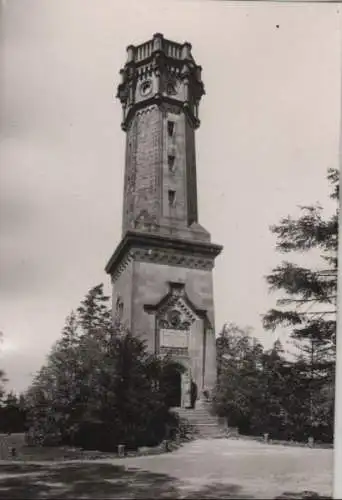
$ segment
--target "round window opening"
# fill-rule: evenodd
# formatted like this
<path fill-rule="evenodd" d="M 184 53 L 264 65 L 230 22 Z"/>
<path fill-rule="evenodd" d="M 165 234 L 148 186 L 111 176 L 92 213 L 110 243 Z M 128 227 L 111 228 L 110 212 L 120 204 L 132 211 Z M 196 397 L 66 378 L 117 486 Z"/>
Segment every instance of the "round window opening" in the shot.
<path fill-rule="evenodd" d="M 141 94 L 144 96 L 148 95 L 152 90 L 152 83 L 149 79 L 148 81 L 143 82 L 141 86 Z"/>

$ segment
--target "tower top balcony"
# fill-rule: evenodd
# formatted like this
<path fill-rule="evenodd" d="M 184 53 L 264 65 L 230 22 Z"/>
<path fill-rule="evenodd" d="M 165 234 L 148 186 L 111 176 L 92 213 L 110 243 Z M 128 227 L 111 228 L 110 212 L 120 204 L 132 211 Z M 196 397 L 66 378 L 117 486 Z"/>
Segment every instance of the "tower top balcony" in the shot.
<path fill-rule="evenodd" d="M 116 96 L 122 104 L 123 114 L 122 129 L 126 130 L 133 116 L 139 108 L 153 104 L 160 105 L 164 103 L 180 107 L 188 117 L 193 127 L 197 128 L 200 123 L 198 116 L 198 110 L 200 101 L 205 92 L 202 77 L 202 67 L 197 65 L 191 53 L 192 46 L 187 41 L 181 44 L 167 39 L 160 33 L 156 33 L 150 40 L 138 45 L 128 45 L 127 50 L 127 57 L 125 65 L 120 71 L 120 82 L 117 88 Z"/>
<path fill-rule="evenodd" d="M 164 38 L 164 35 L 160 33 L 154 34 L 152 39 L 136 46 L 130 44 L 127 48 L 127 59 L 126 63 L 133 63 L 137 64 L 145 62 L 156 53 L 162 53 L 164 56 L 181 61 L 186 60 L 194 61 L 191 51 L 192 47 L 190 43 L 186 42 L 182 44 Z"/>

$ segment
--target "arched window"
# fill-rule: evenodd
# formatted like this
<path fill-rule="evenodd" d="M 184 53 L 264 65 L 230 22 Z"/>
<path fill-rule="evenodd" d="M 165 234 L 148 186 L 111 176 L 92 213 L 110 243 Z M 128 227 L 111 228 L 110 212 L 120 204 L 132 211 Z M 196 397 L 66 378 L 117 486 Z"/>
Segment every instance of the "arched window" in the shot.
<path fill-rule="evenodd" d="M 122 319 L 124 306 L 123 302 L 121 298 L 122 297 L 118 297 L 116 301 L 116 312 L 115 310 L 116 317 L 120 320 Z"/>

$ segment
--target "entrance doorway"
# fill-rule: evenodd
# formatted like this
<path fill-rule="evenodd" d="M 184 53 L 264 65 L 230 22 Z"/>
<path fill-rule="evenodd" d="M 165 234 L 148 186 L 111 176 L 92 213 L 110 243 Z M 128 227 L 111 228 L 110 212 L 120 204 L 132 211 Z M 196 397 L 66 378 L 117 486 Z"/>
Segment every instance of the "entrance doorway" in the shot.
<path fill-rule="evenodd" d="M 175 367 L 171 367 L 165 377 L 165 385 L 166 391 L 167 397 L 166 395 L 167 404 L 171 407 L 181 407 L 181 397 L 182 393 L 181 388 L 181 372 Z"/>

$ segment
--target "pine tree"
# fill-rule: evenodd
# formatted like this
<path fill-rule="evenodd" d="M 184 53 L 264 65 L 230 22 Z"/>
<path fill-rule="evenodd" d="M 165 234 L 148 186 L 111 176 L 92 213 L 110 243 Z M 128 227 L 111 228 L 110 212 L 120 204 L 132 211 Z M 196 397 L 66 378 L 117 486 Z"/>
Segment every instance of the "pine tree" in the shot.
<path fill-rule="evenodd" d="M 82 386 L 84 381 L 82 377 L 82 360 L 79 355 L 80 335 L 80 331 L 79 322 L 75 313 L 72 311 L 66 319 L 65 325 L 62 331 L 61 339 L 57 341 L 48 358 L 48 365 L 50 372 L 54 374 L 54 387 L 53 406 L 55 418 L 58 419 L 59 432 L 65 442 L 71 439 L 73 434 L 77 428 L 77 425 L 84 411 L 84 406 L 82 394 Z"/>
<path fill-rule="evenodd" d="M 77 310 L 77 315 L 80 327 L 81 327 L 84 335 L 90 336 L 94 336 L 98 333 L 104 332 L 111 328 L 112 324 L 112 315 L 110 307 L 108 305 L 110 297 L 105 295 L 103 289 L 103 284 L 99 284 L 90 290 L 82 301 Z"/>
<path fill-rule="evenodd" d="M 285 261 L 273 270 L 266 278 L 271 291 L 280 291 L 286 296 L 277 301 L 278 308 L 270 310 L 263 318 L 265 328 L 274 330 L 279 326 L 290 327 L 292 338 L 300 349 L 312 370 L 311 378 L 323 378 L 332 382 L 336 350 L 336 310 L 337 288 L 337 255 L 338 233 L 338 207 L 331 217 L 325 218 L 323 214 L 323 208 L 318 205 L 300 207 L 302 214 L 298 219 L 289 216 L 281 220 L 279 225 L 272 226 L 271 230 L 277 237 L 277 250 L 283 253 L 301 253 L 311 251 L 315 249 L 319 251 L 322 265 L 316 269 L 310 269 Z M 338 172 L 334 170 L 329 170 L 328 178 L 332 186 L 331 199 L 338 201 Z"/>
<path fill-rule="evenodd" d="M 252 415 L 252 427 L 255 431 L 266 432 L 273 438 L 287 438 L 285 426 L 288 417 L 286 393 L 286 374 L 287 366 L 282 345 L 279 340 L 276 340 L 271 348 L 263 352 L 261 369 L 259 373 L 260 387 L 259 393 L 261 397 L 257 405 L 259 409 L 259 416 L 257 413 Z"/>
<path fill-rule="evenodd" d="M 29 430 L 29 440 L 33 443 L 38 444 L 55 444 L 60 442 L 60 428 L 59 421 L 63 420 L 64 414 L 60 415 L 55 409 L 56 395 L 57 378 L 52 366 L 48 362 L 43 365 L 34 378 L 32 383 L 25 394 L 27 414 L 27 423 Z"/>
<path fill-rule="evenodd" d="M 314 269 L 301 266 L 289 261 L 285 261 L 273 270 L 266 278 L 271 290 L 283 293 L 284 297 L 277 301 L 277 309 L 272 309 L 262 318 L 266 329 L 274 330 L 280 326 L 289 328 L 294 345 L 300 350 L 296 366 L 291 366 L 294 389 L 301 394 L 297 398 L 300 410 L 301 427 L 316 429 L 323 426 L 329 428 L 330 436 L 333 423 L 333 408 L 334 404 L 333 391 L 336 351 L 336 321 L 337 275 L 338 217 L 338 205 L 332 216 L 325 217 L 321 205 L 301 206 L 301 216 L 296 219 L 289 216 L 281 220 L 279 225 L 272 226 L 271 230 L 277 236 L 277 250 L 283 253 L 301 254 L 314 251 L 319 252 L 321 265 Z M 337 202 L 339 195 L 339 171 L 330 168 L 327 175 L 332 189 L 330 197 Z"/>

